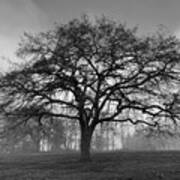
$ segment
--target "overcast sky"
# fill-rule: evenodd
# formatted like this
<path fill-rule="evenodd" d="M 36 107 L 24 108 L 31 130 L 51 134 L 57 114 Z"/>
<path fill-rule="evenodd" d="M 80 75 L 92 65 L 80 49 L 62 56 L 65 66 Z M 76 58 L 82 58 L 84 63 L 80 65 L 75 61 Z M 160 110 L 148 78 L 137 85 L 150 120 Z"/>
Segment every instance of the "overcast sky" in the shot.
<path fill-rule="evenodd" d="M 87 13 L 91 15 L 101 15 L 103 14 L 109 17 L 125 22 L 130 26 L 137 25 L 139 26 L 139 31 L 145 33 L 152 32 L 161 24 L 165 25 L 171 32 L 176 34 L 180 36 L 180 0 L 0 0 L 0 56 L 10 57 L 11 59 L 15 59 L 13 55 L 18 46 L 17 46 L 21 36 L 24 31 L 31 32 L 36 32 L 43 31 L 52 27 L 55 22 L 65 22 L 75 17 L 80 17 L 83 13 Z M 0 57 L 0 72 L 2 69 L 6 69 L 6 65 Z"/>

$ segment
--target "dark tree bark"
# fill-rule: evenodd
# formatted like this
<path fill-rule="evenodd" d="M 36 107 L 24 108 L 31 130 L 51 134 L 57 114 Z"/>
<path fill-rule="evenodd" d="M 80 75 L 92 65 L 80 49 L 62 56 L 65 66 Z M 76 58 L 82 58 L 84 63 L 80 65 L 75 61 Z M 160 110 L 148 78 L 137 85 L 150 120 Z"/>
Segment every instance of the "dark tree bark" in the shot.
<path fill-rule="evenodd" d="M 90 127 L 81 127 L 81 136 L 80 149 L 80 153 L 81 153 L 80 157 L 81 161 L 90 161 L 91 159 L 90 153 L 91 147 L 90 149 L 91 145 L 92 136 L 93 134 L 94 128 Z"/>

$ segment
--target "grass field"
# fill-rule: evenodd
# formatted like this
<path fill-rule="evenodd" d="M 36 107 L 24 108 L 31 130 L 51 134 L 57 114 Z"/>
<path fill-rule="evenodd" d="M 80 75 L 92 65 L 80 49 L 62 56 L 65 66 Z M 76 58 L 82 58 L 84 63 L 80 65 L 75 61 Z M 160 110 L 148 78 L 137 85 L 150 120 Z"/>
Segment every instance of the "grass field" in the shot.
<path fill-rule="evenodd" d="M 26 154 L 18 155 L 8 155 L 0 157 L 0 180 L 180 180 L 180 152 L 113 152 L 109 153 L 94 154 L 92 162 L 86 163 L 80 162 L 78 154 L 34 154 L 24 155 Z"/>

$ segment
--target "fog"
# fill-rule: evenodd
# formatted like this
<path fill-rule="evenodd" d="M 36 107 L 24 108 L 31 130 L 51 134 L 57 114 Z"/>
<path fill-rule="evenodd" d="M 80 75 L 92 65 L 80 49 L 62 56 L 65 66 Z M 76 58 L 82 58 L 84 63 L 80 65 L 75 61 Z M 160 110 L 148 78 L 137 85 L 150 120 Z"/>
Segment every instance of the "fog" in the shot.
<path fill-rule="evenodd" d="M 98 126 L 94 132 L 91 144 L 91 151 L 94 152 L 122 151 L 157 151 L 180 150 L 180 137 L 177 135 L 164 134 L 158 133 L 150 134 L 150 131 L 144 130 L 137 126 L 132 125 L 127 123 L 122 124 L 118 123 L 113 123 L 109 124 L 105 123 Z M 39 130 L 34 124 L 34 129 L 30 129 L 23 130 L 19 128 L 15 131 L 11 132 L 3 138 L 1 138 L 0 145 L 1 150 L 1 154 L 31 153 L 50 152 L 62 153 L 69 152 L 78 152 L 80 147 L 80 139 L 79 124 L 75 123 L 64 121 L 58 125 L 55 123 L 50 129 L 45 129 Z"/>

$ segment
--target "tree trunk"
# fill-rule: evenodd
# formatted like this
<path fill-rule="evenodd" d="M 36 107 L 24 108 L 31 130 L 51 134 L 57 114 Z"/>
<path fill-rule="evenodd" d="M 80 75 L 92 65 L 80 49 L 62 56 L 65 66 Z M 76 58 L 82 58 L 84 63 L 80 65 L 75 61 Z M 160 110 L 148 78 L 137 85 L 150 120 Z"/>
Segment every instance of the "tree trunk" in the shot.
<path fill-rule="evenodd" d="M 35 152 L 40 152 L 41 150 L 40 139 L 39 138 L 35 140 L 34 139 L 35 150 L 34 148 Z"/>
<path fill-rule="evenodd" d="M 94 129 L 89 127 L 85 128 L 86 127 L 81 127 L 81 142 L 80 146 L 81 156 L 81 161 L 90 161 L 91 159 L 90 154 L 91 144 L 91 140 L 93 132 Z"/>

